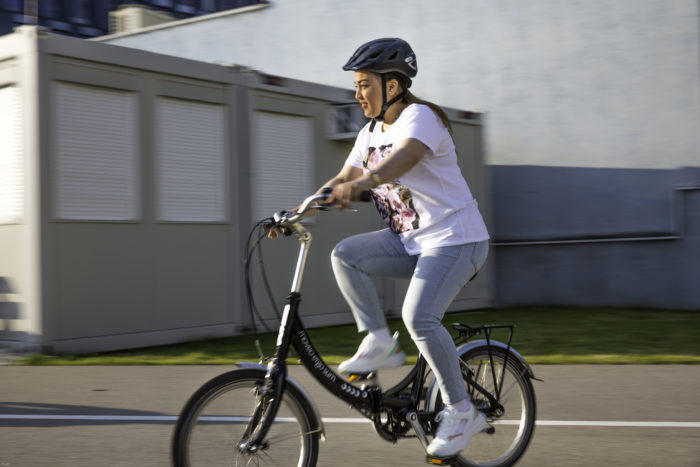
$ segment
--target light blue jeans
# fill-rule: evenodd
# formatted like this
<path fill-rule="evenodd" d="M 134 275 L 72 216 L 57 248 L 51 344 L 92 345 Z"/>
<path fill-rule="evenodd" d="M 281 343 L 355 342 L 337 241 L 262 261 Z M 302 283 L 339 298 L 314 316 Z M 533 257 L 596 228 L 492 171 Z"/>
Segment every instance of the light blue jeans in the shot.
<path fill-rule="evenodd" d="M 402 309 L 402 318 L 413 340 L 435 374 L 445 402 L 451 405 L 464 400 L 467 396 L 453 339 L 441 323 L 444 313 L 458 293 L 483 265 L 488 254 L 488 241 L 430 249 L 418 255 L 408 255 L 398 235 L 388 229 L 356 235 L 340 241 L 332 253 L 332 265 L 339 288 L 350 306 L 360 332 L 386 327 L 387 323 L 371 276 L 386 276 L 411 279 Z"/>

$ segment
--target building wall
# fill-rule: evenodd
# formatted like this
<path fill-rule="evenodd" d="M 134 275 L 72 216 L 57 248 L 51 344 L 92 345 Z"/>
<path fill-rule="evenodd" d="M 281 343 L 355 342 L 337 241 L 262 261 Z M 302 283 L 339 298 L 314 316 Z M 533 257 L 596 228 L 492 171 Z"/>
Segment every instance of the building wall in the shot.
<path fill-rule="evenodd" d="M 350 99 L 347 90 L 253 73 L 245 69 L 209 64 L 50 34 L 33 27 L 26 27 L 0 39 L 9 58 L 0 61 L 0 86 L 9 84 L 22 90 L 22 112 L 29 116 L 18 137 L 19 151 L 2 139 L 2 161 L 13 158 L 23 162 L 21 214 L 10 219 L 14 209 L 0 207 L 0 344 L 13 340 L 39 347 L 48 352 L 86 352 L 146 346 L 241 333 L 251 330 L 242 272 L 245 247 L 253 222 L 278 210 L 291 208 L 338 172 L 354 142 L 329 127 L 330 116 Z M 310 326 L 352 322 L 352 317 L 334 282 L 329 259 L 331 249 L 342 237 L 380 227 L 375 211 L 368 203 L 356 213 L 329 213 L 308 222 L 315 240 L 304 281 L 303 321 Z M 263 281 L 253 278 L 260 318 L 272 331 L 278 324 L 283 299 L 287 296 L 299 249 L 295 237 L 266 242 L 264 256 L 276 306 L 268 302 Z M 479 115 L 447 109 L 454 124 L 461 164 L 485 212 L 489 209 L 484 183 Z M 490 273 L 485 272 L 473 286 L 463 290 L 455 304 L 462 309 L 491 305 Z M 388 310 L 399 310 L 403 297 L 389 281 L 379 281 L 380 296 Z M 18 63 L 31 64 L 27 72 L 7 71 Z M 4 99 L 7 86 L 0 88 L 0 98 Z"/>
<path fill-rule="evenodd" d="M 352 89 L 352 75 L 340 69 L 358 45 L 379 36 L 398 36 L 409 41 L 418 55 L 419 73 L 413 84 L 416 94 L 450 107 L 488 113 L 486 162 L 496 165 L 525 165 L 626 168 L 672 168 L 698 164 L 698 39 L 698 2 L 694 0 L 597 0 L 581 2 L 499 0 L 491 3 L 473 0 L 449 0 L 436 3 L 417 0 L 330 2 L 323 0 L 278 0 L 261 10 L 140 33 L 99 39 L 110 43 L 210 62 L 239 63 L 268 73 Z"/>
<path fill-rule="evenodd" d="M 330 2 L 322 0 L 277 0 L 264 10 L 135 34 L 97 39 L 116 44 L 207 61 L 239 63 L 270 73 L 351 88 L 352 76 L 340 67 L 359 44 L 379 36 L 399 36 L 409 41 L 418 55 L 419 72 L 413 87 L 416 94 L 442 104 L 486 113 L 484 144 L 494 202 L 492 227 L 498 304 L 505 305 L 530 304 L 625 305 L 700 309 L 700 301 L 688 283 L 700 265 L 698 256 L 680 254 L 698 247 L 692 224 L 678 225 L 678 209 L 688 210 L 688 218 L 700 217 L 693 200 L 700 181 L 690 173 L 699 166 L 700 86 L 698 2 L 694 0 L 597 0 L 581 2 L 499 0 L 494 2 L 459 0 L 428 2 L 417 0 Z M 659 284 L 673 285 L 671 294 Z M 668 282 L 660 280 L 659 271 L 664 271 Z"/>
<path fill-rule="evenodd" d="M 164 13 L 175 19 L 180 19 L 209 14 L 220 11 L 244 7 L 261 3 L 259 0 L 200 0 L 196 1 L 162 0 L 127 0 L 43 1 L 26 2 L 9 0 L 0 2 L 0 35 L 11 33 L 15 27 L 23 25 L 37 25 L 48 28 L 55 33 L 84 38 L 108 34 L 110 30 L 109 13 L 116 10 L 121 6 L 137 6 Z"/>
<path fill-rule="evenodd" d="M 37 62 L 29 58 L 36 55 L 36 35 L 33 30 L 26 33 L 0 37 L 0 93 L 3 99 L 0 147 L 2 198 L 0 205 L 0 334 L 0 338 L 21 349 L 36 348 L 39 344 L 44 324 L 41 313 L 43 297 L 41 288 L 44 280 L 41 264 L 42 235 L 41 228 L 41 194 L 37 184 L 31 181 L 40 179 L 39 140 L 36 136 L 39 131 L 40 119 L 37 111 L 40 93 Z"/>

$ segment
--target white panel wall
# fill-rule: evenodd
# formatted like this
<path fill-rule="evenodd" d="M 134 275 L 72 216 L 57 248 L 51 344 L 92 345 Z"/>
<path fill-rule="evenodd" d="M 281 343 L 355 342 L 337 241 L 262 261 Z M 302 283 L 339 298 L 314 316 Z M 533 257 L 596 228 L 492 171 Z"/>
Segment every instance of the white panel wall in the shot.
<path fill-rule="evenodd" d="M 0 141 L 0 224 L 19 223 L 23 221 L 24 211 L 24 193 L 25 179 L 23 165 L 23 116 L 20 89 L 14 86 L 0 87 Z"/>
<path fill-rule="evenodd" d="M 53 88 L 55 95 L 56 149 L 55 172 L 55 218 L 67 220 L 136 220 L 139 216 L 139 176 L 137 152 L 138 136 L 138 122 L 137 95 L 132 92 L 67 83 L 55 82 Z"/>

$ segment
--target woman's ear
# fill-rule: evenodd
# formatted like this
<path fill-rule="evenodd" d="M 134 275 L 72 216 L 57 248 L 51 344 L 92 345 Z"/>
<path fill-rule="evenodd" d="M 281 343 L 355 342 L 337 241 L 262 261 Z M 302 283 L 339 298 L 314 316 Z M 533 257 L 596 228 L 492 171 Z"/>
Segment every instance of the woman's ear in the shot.
<path fill-rule="evenodd" d="M 387 81 L 387 94 L 391 96 L 395 95 L 399 90 L 399 83 L 397 79 L 393 78 L 388 80 Z"/>

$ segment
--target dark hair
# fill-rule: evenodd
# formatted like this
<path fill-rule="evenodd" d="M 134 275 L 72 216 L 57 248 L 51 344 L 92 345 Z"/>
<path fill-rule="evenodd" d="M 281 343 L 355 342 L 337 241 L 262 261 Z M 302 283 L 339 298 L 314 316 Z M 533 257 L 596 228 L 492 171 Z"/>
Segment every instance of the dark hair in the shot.
<path fill-rule="evenodd" d="M 409 91 L 407 87 L 410 87 L 410 82 L 406 76 L 400 73 L 389 72 L 391 73 L 387 73 L 387 80 L 396 79 L 401 87 L 402 91 L 405 92 L 402 101 L 408 104 L 420 104 L 428 106 L 440 119 L 445 126 L 450 132 L 452 131 L 451 124 L 447 115 L 439 105 L 433 103 L 419 98 Z"/>

